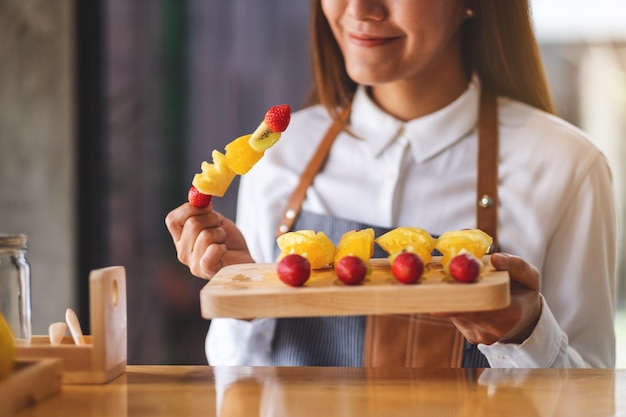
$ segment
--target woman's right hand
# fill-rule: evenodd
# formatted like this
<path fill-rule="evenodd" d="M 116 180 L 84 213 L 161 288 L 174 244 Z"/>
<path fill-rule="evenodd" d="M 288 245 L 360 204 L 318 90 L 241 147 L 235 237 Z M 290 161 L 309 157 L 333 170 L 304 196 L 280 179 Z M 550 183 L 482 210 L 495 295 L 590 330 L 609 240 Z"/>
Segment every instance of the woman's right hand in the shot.
<path fill-rule="evenodd" d="M 254 262 L 249 252 L 243 235 L 233 222 L 214 210 L 212 204 L 205 208 L 197 208 L 188 203 L 185 203 L 169 212 L 165 219 L 166 226 L 173 239 L 177 252 L 178 260 L 189 267 L 191 273 L 199 278 L 210 279 L 222 268 L 227 265 Z"/>

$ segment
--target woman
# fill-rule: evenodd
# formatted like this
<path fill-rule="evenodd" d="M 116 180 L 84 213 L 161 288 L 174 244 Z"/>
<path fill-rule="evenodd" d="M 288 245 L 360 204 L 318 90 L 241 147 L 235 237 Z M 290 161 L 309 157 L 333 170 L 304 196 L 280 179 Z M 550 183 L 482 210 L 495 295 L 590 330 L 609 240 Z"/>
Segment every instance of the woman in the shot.
<path fill-rule="evenodd" d="M 181 260 L 197 276 L 208 279 L 225 265 L 244 262 L 272 262 L 276 257 L 275 236 L 287 200 L 328 129 L 335 122 L 344 128 L 335 138 L 324 165 L 309 187 L 294 229 L 322 229 L 335 239 L 348 229 L 374 226 L 378 232 L 400 226 L 419 226 L 437 235 L 449 230 L 475 227 L 484 211 L 477 207 L 477 188 L 485 177 L 495 178 L 497 189 L 485 196 L 487 209 L 494 201 L 495 225 L 500 253 L 491 256 L 495 268 L 510 272 L 512 304 L 507 309 L 491 312 L 412 317 L 348 317 L 238 321 L 228 319 L 212 320 L 207 341 L 207 354 L 211 365 L 378 365 L 500 367 L 613 367 L 616 356 L 613 323 L 616 244 L 615 214 L 610 174 L 605 158 L 581 131 L 552 115 L 552 107 L 530 21 L 527 1 L 505 2 L 498 0 L 312 0 L 313 67 L 315 81 L 314 104 L 294 114 L 290 126 L 279 143 L 241 181 L 236 225 L 210 209 L 200 210 L 183 203 L 165 219 Z M 433 362 L 431 354 L 458 337 L 432 336 L 447 325 L 466 340 L 461 360 Z M 393 347 L 407 342 L 407 333 L 414 339 L 431 340 L 429 348 L 401 353 L 396 363 Z M 476 159 L 495 152 L 496 164 Z M 495 121 L 491 129 L 478 130 L 485 119 Z M 484 138 L 495 135 L 500 140 L 482 146 Z M 408 323 L 401 331 L 386 331 L 401 322 Z"/>

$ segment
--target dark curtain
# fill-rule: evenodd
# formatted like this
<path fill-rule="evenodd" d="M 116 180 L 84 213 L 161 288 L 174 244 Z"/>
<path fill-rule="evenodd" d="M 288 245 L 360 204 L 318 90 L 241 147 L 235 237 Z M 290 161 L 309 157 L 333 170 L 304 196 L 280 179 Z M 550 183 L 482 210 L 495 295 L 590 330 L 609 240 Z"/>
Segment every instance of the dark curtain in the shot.
<path fill-rule="evenodd" d="M 193 174 L 198 171 L 202 160 L 210 160 L 212 149 L 222 149 L 227 142 L 256 128 L 268 107 L 284 102 L 297 109 L 304 99 L 310 83 L 308 64 L 308 2 L 285 0 L 95 0 L 77 3 L 78 74 L 83 81 L 79 86 L 80 151 L 79 196 L 82 219 L 80 229 L 80 277 L 86 277 L 91 268 L 119 264 L 126 268 L 128 307 L 128 360 L 130 364 L 205 364 L 204 341 L 209 322 L 200 317 L 199 292 L 206 282 L 193 276 L 177 261 L 174 246 L 163 221 L 168 211 L 184 202 Z M 216 209 L 234 219 L 237 188 L 236 180 L 225 196 L 215 200 Z M 87 282 L 80 281 L 81 315 L 88 315 Z"/>

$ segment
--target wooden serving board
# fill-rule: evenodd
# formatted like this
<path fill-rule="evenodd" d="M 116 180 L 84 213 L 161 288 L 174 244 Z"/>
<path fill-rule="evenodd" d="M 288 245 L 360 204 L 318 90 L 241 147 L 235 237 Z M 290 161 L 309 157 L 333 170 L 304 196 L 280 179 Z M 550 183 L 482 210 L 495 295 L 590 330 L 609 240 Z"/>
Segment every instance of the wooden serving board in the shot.
<path fill-rule="evenodd" d="M 268 317 L 305 317 L 351 315 L 372 315 L 418 313 L 483 311 L 505 308 L 510 302 L 508 271 L 495 271 L 487 262 L 480 278 L 472 284 L 461 283 L 445 276 L 441 269 L 440 258 L 436 257 L 428 266 L 428 270 L 418 283 L 409 285 L 400 283 L 392 276 L 387 258 L 371 259 L 372 272 L 361 285 L 349 286 L 339 281 L 331 267 L 314 271 L 304 287 L 291 287 L 281 282 L 276 273 L 276 263 L 234 265 L 223 268 L 205 285 L 200 294 L 202 316 L 207 319 L 225 317 L 244 319 Z"/>

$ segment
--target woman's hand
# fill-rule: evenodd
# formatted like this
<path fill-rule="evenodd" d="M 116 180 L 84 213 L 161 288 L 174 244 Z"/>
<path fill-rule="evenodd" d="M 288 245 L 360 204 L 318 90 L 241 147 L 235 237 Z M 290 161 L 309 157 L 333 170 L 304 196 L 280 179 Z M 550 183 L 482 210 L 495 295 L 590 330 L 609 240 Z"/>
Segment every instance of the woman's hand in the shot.
<path fill-rule="evenodd" d="M 222 267 L 233 264 L 254 262 L 249 253 L 244 237 L 234 223 L 219 213 L 213 210 L 212 204 L 205 208 L 197 208 L 188 203 L 183 204 L 166 215 L 165 223 L 173 239 L 177 252 L 178 260 L 189 267 L 191 273 L 199 278 L 211 279 Z"/>
<path fill-rule="evenodd" d="M 480 343 L 489 345 L 496 342 L 520 344 L 530 336 L 538 321 L 541 311 L 541 302 L 539 294 L 539 273 L 537 269 L 519 257 L 501 253 L 491 254 L 491 263 L 497 270 L 508 271 L 511 279 L 510 285 L 511 297 L 510 305 L 506 309 L 482 312 L 433 314 L 439 316 L 447 316 L 470 343 L 476 344 Z"/>

